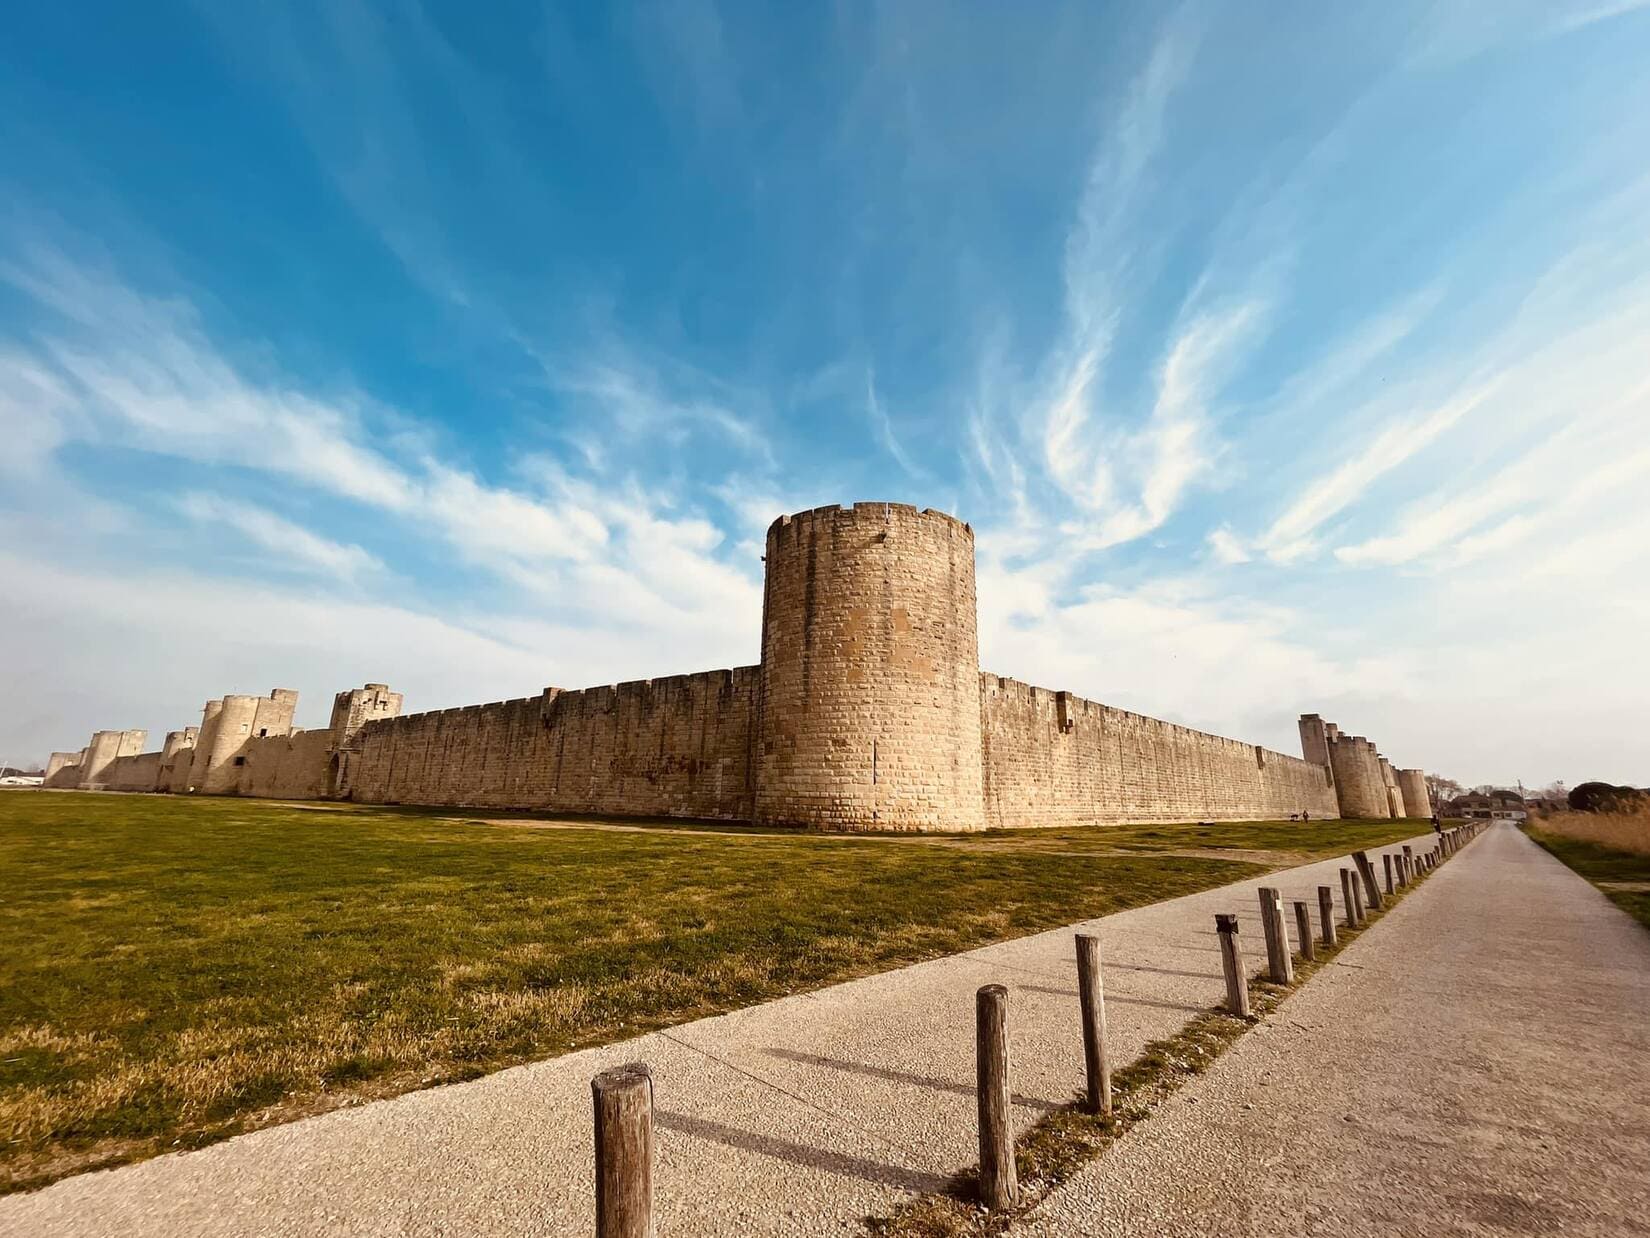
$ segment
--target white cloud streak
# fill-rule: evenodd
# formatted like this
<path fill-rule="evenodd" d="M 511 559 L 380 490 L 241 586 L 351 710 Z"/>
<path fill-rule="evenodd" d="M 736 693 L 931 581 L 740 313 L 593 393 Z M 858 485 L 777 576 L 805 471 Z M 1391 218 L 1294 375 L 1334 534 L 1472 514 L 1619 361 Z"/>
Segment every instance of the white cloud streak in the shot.
<path fill-rule="evenodd" d="M 194 492 L 183 496 L 176 505 L 184 515 L 203 525 L 225 527 L 235 530 L 277 559 L 287 560 L 298 566 L 351 583 L 363 577 L 383 570 L 383 564 L 358 545 L 340 543 L 323 537 L 262 507 L 206 493 Z"/>
<path fill-rule="evenodd" d="M 35 374 L 43 439 L 54 446 L 70 439 L 266 474 L 364 507 L 389 529 L 433 534 L 463 558 L 539 605 L 628 628 L 726 632 L 730 617 L 743 616 L 754 630 L 761 592 L 752 576 L 721 561 L 719 531 L 698 516 L 663 514 L 669 499 L 613 477 L 586 483 L 540 461 L 533 469 L 536 487 L 501 486 L 423 452 L 399 460 L 370 444 L 369 420 L 392 415 L 357 394 L 314 396 L 280 375 L 253 378 L 219 354 L 188 304 L 145 297 L 52 252 L 0 270 L 0 275 L 48 309 L 65 310 L 57 324 L 0 352 L 13 370 Z M 366 566 L 367 550 L 307 538 L 294 526 L 283 528 L 245 508 L 219 507 L 217 518 L 270 551 L 338 572 Z M 630 416 L 621 394 L 611 415 Z"/>

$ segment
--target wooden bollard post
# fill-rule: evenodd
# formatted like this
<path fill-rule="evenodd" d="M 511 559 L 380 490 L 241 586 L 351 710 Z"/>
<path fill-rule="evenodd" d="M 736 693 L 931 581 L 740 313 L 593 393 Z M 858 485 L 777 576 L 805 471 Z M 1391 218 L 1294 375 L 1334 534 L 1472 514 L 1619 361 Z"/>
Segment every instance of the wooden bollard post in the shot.
<path fill-rule="evenodd" d="M 1010 1093 L 1007 1024 L 1007 989 L 1001 984 L 981 986 L 976 995 L 977 1077 L 980 1163 L 979 1188 L 981 1200 L 988 1209 L 999 1210 L 1014 1206 L 1018 1192 L 1010 1114 Z"/>
<path fill-rule="evenodd" d="M 1333 892 L 1332 887 L 1325 885 L 1317 887 L 1319 906 L 1322 943 L 1326 946 L 1336 945 L 1337 939 L 1334 912 Z"/>
<path fill-rule="evenodd" d="M 1395 873 L 1397 886 L 1401 889 L 1405 888 L 1408 884 L 1403 862 L 1403 858 L 1401 854 L 1391 857 Z"/>
<path fill-rule="evenodd" d="M 1365 904 L 1372 910 L 1379 910 L 1382 906 L 1382 897 L 1376 879 L 1372 864 L 1366 852 L 1361 850 L 1353 853 L 1353 858 L 1363 883 L 1365 895 Z"/>
<path fill-rule="evenodd" d="M 1215 918 L 1217 935 L 1219 941 L 1227 992 L 1226 1008 L 1230 1014 L 1246 1019 L 1249 1014 L 1246 979 L 1244 973 L 1238 939 L 1238 916 L 1217 914 Z"/>
<path fill-rule="evenodd" d="M 653 1238 L 655 1231 L 652 1214 L 653 1088 L 649 1068 L 643 1063 L 633 1063 L 599 1073 L 592 1082 L 595 1123 L 596 1198 L 596 1238 Z"/>
<path fill-rule="evenodd" d="M 1366 915 L 1365 906 L 1362 899 L 1360 884 L 1355 874 L 1354 876 L 1351 891 L 1353 912 L 1360 927 L 1366 922 Z"/>
<path fill-rule="evenodd" d="M 1406 844 L 1402 846 L 1402 854 L 1405 871 L 1406 876 L 1408 880 L 1413 881 L 1415 874 L 1413 854 L 1412 849 L 1410 845 Z"/>
<path fill-rule="evenodd" d="M 1351 869 L 1342 867 L 1340 871 L 1343 904 L 1347 928 L 1356 928 L 1358 923 L 1354 910 L 1354 897 L 1355 889 L 1353 873 Z"/>
<path fill-rule="evenodd" d="M 1106 1038 L 1106 1024 L 1099 937 L 1080 933 L 1075 939 L 1087 1085 L 1087 1098 L 1090 1110 L 1103 1116 L 1112 1113 L 1111 1078 Z"/>
<path fill-rule="evenodd" d="M 1390 895 L 1394 894 L 1394 883 L 1392 859 L 1390 853 L 1383 853 L 1384 885 L 1386 894 Z"/>
<path fill-rule="evenodd" d="M 1293 970 L 1286 925 L 1283 917 L 1281 893 L 1275 888 L 1263 887 L 1258 891 L 1268 960 L 1268 977 L 1274 984 L 1290 984 L 1293 979 Z"/>
<path fill-rule="evenodd" d="M 1295 901 L 1294 906 L 1297 928 L 1297 934 L 1300 952 L 1304 960 L 1315 960 L 1315 952 L 1309 908 L 1305 901 Z"/>

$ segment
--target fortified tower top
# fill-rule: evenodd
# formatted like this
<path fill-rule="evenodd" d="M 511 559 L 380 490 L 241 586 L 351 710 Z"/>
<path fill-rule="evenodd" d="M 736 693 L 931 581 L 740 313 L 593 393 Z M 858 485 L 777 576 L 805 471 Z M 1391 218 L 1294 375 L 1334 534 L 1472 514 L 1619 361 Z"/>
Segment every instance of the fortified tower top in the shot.
<path fill-rule="evenodd" d="M 827 506 L 779 518 L 768 528 L 762 647 L 762 696 L 756 808 L 757 819 L 841 829 L 973 828 L 982 817 L 979 675 L 973 533 L 968 525 L 944 513 L 891 503 L 860 503 L 851 507 Z"/>

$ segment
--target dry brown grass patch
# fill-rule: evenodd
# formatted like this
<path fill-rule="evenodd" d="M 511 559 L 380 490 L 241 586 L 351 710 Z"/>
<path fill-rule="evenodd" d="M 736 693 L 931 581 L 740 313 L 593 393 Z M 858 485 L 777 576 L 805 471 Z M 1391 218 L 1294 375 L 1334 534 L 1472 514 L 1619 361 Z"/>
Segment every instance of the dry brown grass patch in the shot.
<path fill-rule="evenodd" d="M 1542 833 L 1589 843 L 1614 850 L 1650 856 L 1650 806 L 1631 813 L 1596 813 L 1574 812 L 1559 813 L 1535 823 L 1535 827 Z"/>

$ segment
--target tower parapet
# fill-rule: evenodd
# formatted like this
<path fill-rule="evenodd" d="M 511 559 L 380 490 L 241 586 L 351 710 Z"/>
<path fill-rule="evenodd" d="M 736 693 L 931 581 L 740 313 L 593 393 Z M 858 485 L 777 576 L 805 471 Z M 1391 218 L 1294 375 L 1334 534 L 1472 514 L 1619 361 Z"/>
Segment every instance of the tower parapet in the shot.
<path fill-rule="evenodd" d="M 168 732 L 161 751 L 163 763 L 170 762 L 181 753 L 193 749 L 199 734 L 199 729 L 195 727 L 187 727 L 181 730 Z"/>
<path fill-rule="evenodd" d="M 981 724 L 973 532 L 969 526 L 944 513 L 891 503 L 860 503 L 848 508 L 829 506 L 779 518 L 767 532 L 755 819 L 850 830 L 969 829 L 982 825 Z"/>
<path fill-rule="evenodd" d="M 387 684 L 369 683 L 362 688 L 346 690 L 336 694 L 329 725 L 332 735 L 332 745 L 335 749 L 349 747 L 356 734 L 367 722 L 400 716 L 404 695 L 390 691 Z"/>
<path fill-rule="evenodd" d="M 1330 764 L 1328 745 L 1331 724 L 1326 724 L 1318 714 L 1305 714 L 1300 717 L 1298 724 L 1304 759 L 1313 763 L 1326 766 Z"/>

